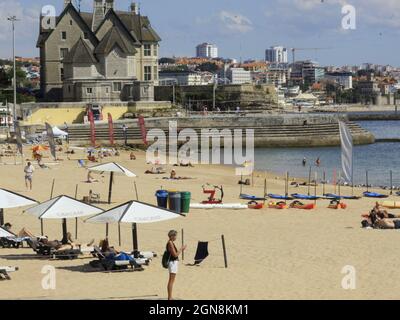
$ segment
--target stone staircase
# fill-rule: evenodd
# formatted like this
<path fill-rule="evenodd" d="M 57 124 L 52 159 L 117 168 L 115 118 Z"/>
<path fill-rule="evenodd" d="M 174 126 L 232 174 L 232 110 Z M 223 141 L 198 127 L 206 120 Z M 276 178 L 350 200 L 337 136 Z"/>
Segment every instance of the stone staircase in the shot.
<path fill-rule="evenodd" d="M 269 125 L 261 127 L 259 126 L 224 126 L 220 124 L 214 129 L 220 130 L 227 129 L 231 130 L 233 136 L 233 130 L 242 130 L 244 139 L 246 130 L 250 129 L 254 130 L 255 142 L 255 147 L 304 147 L 335 146 L 340 145 L 339 127 L 338 123 L 313 123 L 305 125 Z M 70 143 L 74 145 L 89 145 L 90 141 L 90 127 L 87 125 L 78 125 L 69 127 L 70 138 Z M 374 136 L 354 122 L 347 122 L 353 137 L 354 144 L 367 144 L 376 142 Z M 128 144 L 142 145 L 143 143 L 140 129 L 137 122 L 130 122 L 127 130 Z M 109 144 L 109 135 L 107 125 L 101 124 L 96 127 L 96 140 L 98 144 L 105 145 Z M 115 126 L 115 140 L 116 144 L 120 145 L 124 143 L 124 134 L 121 127 Z M 166 121 L 165 125 L 155 127 L 150 124 L 145 125 L 148 132 L 152 129 L 160 129 L 164 131 L 165 138 L 168 139 L 169 130 Z M 186 125 L 177 127 L 178 134 L 181 130 L 189 128 L 196 132 L 198 137 L 200 137 L 201 130 L 208 127 L 195 126 L 191 127 Z M 150 142 L 155 140 L 149 136 L 149 137 Z M 160 136 L 159 140 L 164 140 Z"/>

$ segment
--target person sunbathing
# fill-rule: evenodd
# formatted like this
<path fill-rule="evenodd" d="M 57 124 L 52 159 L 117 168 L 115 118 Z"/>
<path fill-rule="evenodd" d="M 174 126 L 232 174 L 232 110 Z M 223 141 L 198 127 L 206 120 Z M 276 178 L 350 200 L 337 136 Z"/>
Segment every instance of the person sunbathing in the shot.
<path fill-rule="evenodd" d="M 164 174 L 166 173 L 163 169 L 162 167 L 152 167 L 151 170 L 147 170 L 146 169 L 145 174 Z"/>
<path fill-rule="evenodd" d="M 106 259 L 116 261 L 128 261 L 134 266 L 135 270 L 142 271 L 144 270 L 136 261 L 133 256 L 126 253 L 117 251 L 115 248 L 110 246 L 109 243 L 108 239 L 103 239 L 100 243 L 101 252 L 103 253 Z"/>
<path fill-rule="evenodd" d="M 88 244 L 84 245 L 78 244 L 74 242 L 73 242 L 71 233 L 69 231 L 66 236 L 61 242 L 61 246 L 58 248 L 57 249 L 58 251 L 69 250 L 81 250 L 85 248 L 92 249 L 93 249 L 93 245 L 95 240 L 93 238 Z"/>
<path fill-rule="evenodd" d="M 88 171 L 87 177 L 87 181 L 85 182 L 90 183 L 98 183 L 99 181 L 100 180 L 96 179 L 92 176 L 92 172 L 90 171 Z"/>
<path fill-rule="evenodd" d="M 177 174 L 175 170 L 172 170 L 170 174 L 170 177 L 169 178 L 167 177 L 162 178 L 165 180 L 188 180 L 193 178 L 187 177 L 183 177 L 177 176 Z"/>
<path fill-rule="evenodd" d="M 132 161 L 136 160 L 136 157 L 134 153 L 132 151 L 130 154 L 130 160 Z"/>

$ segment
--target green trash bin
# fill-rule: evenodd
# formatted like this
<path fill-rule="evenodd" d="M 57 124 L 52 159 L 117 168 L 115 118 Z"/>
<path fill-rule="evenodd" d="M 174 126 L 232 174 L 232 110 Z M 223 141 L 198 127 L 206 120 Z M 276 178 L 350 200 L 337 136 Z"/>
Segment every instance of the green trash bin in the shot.
<path fill-rule="evenodd" d="M 190 192 L 182 192 L 181 195 L 181 209 L 182 213 L 189 213 L 190 210 L 191 194 Z"/>

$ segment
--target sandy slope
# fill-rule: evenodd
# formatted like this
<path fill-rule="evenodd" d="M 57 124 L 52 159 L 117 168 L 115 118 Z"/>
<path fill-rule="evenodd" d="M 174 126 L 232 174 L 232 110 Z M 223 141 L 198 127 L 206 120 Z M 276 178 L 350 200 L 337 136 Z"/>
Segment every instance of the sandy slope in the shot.
<path fill-rule="evenodd" d="M 400 298 L 400 274 L 397 270 L 397 265 L 400 260 L 398 253 L 399 231 L 361 230 L 360 225 L 360 214 L 367 211 L 374 201 L 369 198 L 357 201 L 348 201 L 348 209 L 339 211 L 326 209 L 328 201 L 318 201 L 318 209 L 313 211 L 264 209 L 259 211 L 251 210 L 236 211 L 226 210 L 203 211 L 193 209 L 188 217 L 169 222 L 143 226 L 139 226 L 139 241 L 142 249 L 155 251 L 162 254 L 167 239 L 165 234 L 171 229 L 184 229 L 188 246 L 185 262 L 181 263 L 176 289 L 176 297 L 184 299 L 285 299 Z M 51 261 L 38 259 L 30 249 L 10 250 L 0 248 L 0 265 L 18 266 L 21 270 L 12 274 L 13 280 L 0 282 L 0 299 L 38 298 L 65 299 L 83 299 L 130 298 L 155 295 L 159 298 L 166 297 L 167 272 L 161 267 L 160 259 L 155 259 L 145 272 L 109 274 L 87 272 L 90 258 L 71 261 Z M 178 168 L 178 175 L 195 177 L 194 180 L 172 182 L 163 180 L 158 176 L 147 176 L 142 173 L 150 166 L 145 164 L 144 154 L 140 155 L 137 161 L 129 161 L 127 153 L 115 160 L 141 175 L 136 179 L 141 200 L 155 204 L 154 192 L 162 187 L 170 190 L 191 191 L 195 202 L 204 200 L 201 187 L 206 182 L 224 185 L 226 197 L 224 202 L 238 202 L 239 189 L 233 168 L 216 166 L 198 166 L 194 168 Z M 79 183 L 79 198 L 87 194 L 90 188 L 106 197 L 108 186 L 108 175 L 104 176 L 98 184 L 86 184 L 86 170 L 78 167 L 76 161 L 65 161 L 49 170 L 36 169 L 34 180 L 34 189 L 31 193 L 25 190 L 21 165 L 0 165 L 0 187 L 11 189 L 42 201 L 49 199 L 52 179 L 56 179 L 55 195 L 64 194 L 74 196 L 75 185 Z M 6 210 L 6 220 L 13 223 L 15 232 L 25 226 L 36 234 L 40 234 L 40 224 L 36 219 L 22 214 L 22 209 Z M 134 198 L 133 179 L 118 176 L 114 186 L 114 206 Z M 106 227 L 84 223 L 79 221 L 79 242 L 85 243 L 94 237 L 97 241 L 104 237 Z M 192 262 L 198 240 L 210 240 L 210 256 L 201 267 L 190 267 L 182 264 Z M 55 266 L 57 274 L 57 289 L 52 291 L 43 290 L 41 284 L 43 275 L 40 270 L 46 265 Z M 355 266 L 357 273 L 356 290 L 345 290 L 341 288 L 342 277 L 341 270 L 346 265 Z M 45 233 L 51 238 L 61 238 L 61 223 L 57 221 L 45 221 Z M 268 178 L 268 192 L 282 193 L 284 184 L 282 179 Z M 130 225 L 122 225 L 123 244 L 122 249 L 128 250 L 132 247 Z M 255 187 L 246 187 L 244 192 L 261 195 L 263 191 L 263 174 L 255 178 Z M 220 238 L 222 234 L 226 236 L 229 268 L 224 268 Z M 117 227 L 112 225 L 110 241 L 117 245 Z M 73 231 L 75 226 L 72 220 L 68 227 Z M 307 191 L 293 188 L 289 192 Z"/>

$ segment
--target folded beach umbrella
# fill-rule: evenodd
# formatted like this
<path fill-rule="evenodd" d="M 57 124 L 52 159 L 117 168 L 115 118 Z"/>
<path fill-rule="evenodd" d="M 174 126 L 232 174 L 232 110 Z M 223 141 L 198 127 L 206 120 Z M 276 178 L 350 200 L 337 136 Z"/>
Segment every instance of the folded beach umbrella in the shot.
<path fill-rule="evenodd" d="M 0 226 L 4 225 L 5 221 L 4 220 L 4 216 L 3 209 L 22 207 L 37 204 L 38 202 L 32 199 L 16 193 L 5 189 L 0 189 Z"/>
<path fill-rule="evenodd" d="M 137 201 L 130 201 L 126 203 L 99 214 L 86 220 L 85 222 L 98 223 L 132 223 L 133 241 L 134 251 L 138 252 L 137 231 L 136 224 L 140 223 L 145 224 L 166 221 L 178 218 L 185 215 L 144 203 Z"/>
<path fill-rule="evenodd" d="M 66 220 L 71 218 L 75 218 L 84 217 L 103 212 L 103 210 L 94 206 L 87 204 L 72 198 L 68 196 L 62 195 L 42 203 L 29 209 L 25 210 L 25 212 L 34 216 L 40 219 L 63 219 L 63 237 L 66 237 L 67 231 L 67 227 Z"/>

